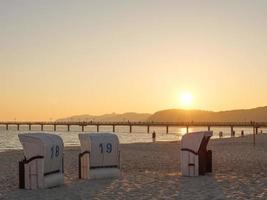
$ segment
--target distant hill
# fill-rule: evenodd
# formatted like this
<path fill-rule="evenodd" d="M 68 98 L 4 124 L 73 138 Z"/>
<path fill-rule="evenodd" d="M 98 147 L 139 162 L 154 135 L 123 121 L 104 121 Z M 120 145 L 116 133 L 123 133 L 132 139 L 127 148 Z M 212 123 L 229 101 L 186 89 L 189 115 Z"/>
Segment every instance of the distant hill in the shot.
<path fill-rule="evenodd" d="M 137 121 L 135 122 L 141 121 L 145 121 L 152 115 L 150 114 L 144 113 L 140 113 L 128 112 L 130 113 L 116 114 L 116 113 L 100 115 L 99 116 L 89 115 L 78 115 L 60 119 L 56 120 L 57 121 L 103 121 L 107 122 L 112 121 L 112 122 L 125 121 Z"/>
<path fill-rule="evenodd" d="M 167 122 L 178 122 L 176 121 L 185 122 L 189 122 L 193 121 L 198 122 L 245 122 L 254 121 L 263 122 L 267 122 L 267 106 L 265 107 L 260 107 L 251 109 L 247 109 L 226 111 L 214 112 L 212 111 L 194 110 L 172 109 L 159 111 L 153 114 L 141 113 L 136 113 L 132 112 L 121 114 L 114 114 L 116 113 L 102 115 L 98 116 L 90 115 L 78 115 L 56 120 L 59 121 L 104 121 L 108 122 L 129 121 L 135 122 L 142 121 Z"/>
<path fill-rule="evenodd" d="M 264 121 L 267 122 L 267 106 L 265 107 L 261 107 L 250 109 L 236 110 L 226 111 L 214 112 L 210 111 L 194 110 L 189 110 L 175 109 L 165 110 L 159 111 L 152 115 L 148 118 L 149 121 L 160 122 L 174 122 L 181 121 L 186 122 L 190 121 L 201 122 L 243 122 L 255 121 L 262 122 Z"/>

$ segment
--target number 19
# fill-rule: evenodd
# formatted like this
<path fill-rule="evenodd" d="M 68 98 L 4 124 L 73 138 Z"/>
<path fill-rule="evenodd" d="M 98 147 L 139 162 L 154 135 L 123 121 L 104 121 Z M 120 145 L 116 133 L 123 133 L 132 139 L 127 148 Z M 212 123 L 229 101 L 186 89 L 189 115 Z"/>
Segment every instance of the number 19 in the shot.
<path fill-rule="evenodd" d="M 112 151 L 112 144 L 111 143 L 107 143 L 106 146 L 106 151 L 107 153 L 111 153 Z M 104 145 L 101 143 L 100 142 L 99 146 L 101 154 L 103 154 L 104 150 Z"/>

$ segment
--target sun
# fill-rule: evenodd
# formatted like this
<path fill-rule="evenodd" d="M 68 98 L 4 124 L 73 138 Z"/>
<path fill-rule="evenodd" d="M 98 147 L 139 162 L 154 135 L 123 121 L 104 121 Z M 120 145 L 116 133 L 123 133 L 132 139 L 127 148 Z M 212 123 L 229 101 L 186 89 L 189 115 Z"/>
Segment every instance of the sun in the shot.
<path fill-rule="evenodd" d="M 179 97 L 180 102 L 180 106 L 185 109 L 188 109 L 192 107 L 193 101 L 193 96 L 191 92 L 182 92 L 180 95 L 180 99 Z"/>

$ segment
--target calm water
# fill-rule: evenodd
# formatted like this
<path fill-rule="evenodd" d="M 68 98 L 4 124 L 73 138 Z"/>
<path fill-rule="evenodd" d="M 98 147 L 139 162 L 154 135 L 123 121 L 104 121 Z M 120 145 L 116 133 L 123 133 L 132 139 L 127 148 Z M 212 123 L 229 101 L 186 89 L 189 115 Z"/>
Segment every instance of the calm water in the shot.
<path fill-rule="evenodd" d="M 146 133 L 146 127 L 133 127 L 132 132 L 133 133 L 129 133 L 129 127 L 117 126 L 116 129 L 116 134 L 119 138 L 121 143 L 143 143 L 152 141 L 151 136 L 151 132 L 155 131 L 157 135 L 157 141 L 175 141 L 180 140 L 182 135 L 186 133 L 186 129 L 179 127 L 169 127 L 169 134 L 166 134 L 166 127 L 150 127 L 150 134 Z M 0 126 L 0 152 L 3 151 L 13 149 L 21 149 L 22 147 L 18 139 L 18 134 L 23 133 L 36 132 L 40 132 L 40 126 L 32 126 L 32 131 L 28 131 L 28 126 L 20 126 L 20 131 L 17 131 L 16 126 L 10 126 L 8 131 L 5 130 L 5 126 Z M 70 132 L 67 132 L 67 126 L 57 126 L 57 131 L 53 132 L 53 126 L 44 126 L 44 130 L 45 132 L 54 133 L 60 135 L 63 139 L 65 146 L 78 146 L 79 144 L 78 134 L 81 133 L 81 127 L 77 126 L 71 126 Z M 223 137 L 230 137 L 230 128 L 211 128 L 214 134 L 213 138 L 218 138 L 219 131 L 223 131 Z M 253 132 L 252 128 L 235 128 L 236 137 L 240 136 L 241 131 L 244 130 L 245 135 Z M 100 126 L 100 132 L 111 132 L 113 127 L 106 126 Z M 88 126 L 84 128 L 86 132 L 96 132 L 96 126 Z M 189 130 L 190 132 L 207 130 L 207 127 L 200 127 L 196 128 L 190 128 Z M 263 132 L 267 132 L 267 129 L 263 130 Z"/>

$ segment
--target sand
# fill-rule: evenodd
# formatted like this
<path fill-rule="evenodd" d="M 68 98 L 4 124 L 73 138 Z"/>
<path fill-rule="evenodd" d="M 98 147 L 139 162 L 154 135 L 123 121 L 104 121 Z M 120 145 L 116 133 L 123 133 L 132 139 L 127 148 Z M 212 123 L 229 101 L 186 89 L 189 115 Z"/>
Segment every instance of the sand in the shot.
<path fill-rule="evenodd" d="M 256 135 L 256 146 L 253 147 L 252 140 L 252 136 L 212 140 L 208 146 L 213 152 L 213 173 L 204 176 L 194 177 L 182 177 L 180 173 L 179 154 L 180 142 L 163 142 L 143 144 L 121 144 L 122 177 L 118 179 L 86 180 L 78 180 L 77 156 L 79 152 L 79 147 L 65 148 L 65 185 L 50 189 L 45 189 L 33 191 L 18 189 L 18 162 L 23 156 L 22 150 L 0 153 L 0 199 L 68 199 L 72 200 L 81 199 L 185 199 L 189 200 L 198 199 L 198 200 L 205 199 L 267 199 L 267 134 Z"/>

